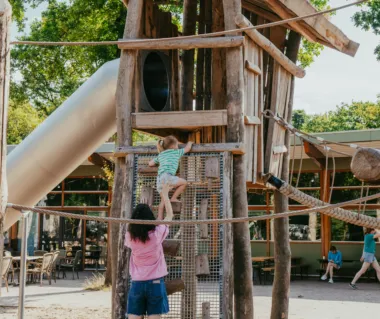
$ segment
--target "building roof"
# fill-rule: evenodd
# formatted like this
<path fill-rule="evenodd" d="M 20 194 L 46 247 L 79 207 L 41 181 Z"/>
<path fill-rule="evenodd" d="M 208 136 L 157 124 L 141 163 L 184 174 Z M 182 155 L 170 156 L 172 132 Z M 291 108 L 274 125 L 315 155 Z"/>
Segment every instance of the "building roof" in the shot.
<path fill-rule="evenodd" d="M 335 49 L 350 56 L 354 56 L 359 48 L 359 44 L 349 39 L 340 29 L 330 22 L 328 18 L 323 15 L 322 15 L 300 21 L 289 23 L 286 27 L 294 30 L 304 36 L 307 40 L 321 44 Z M 270 22 L 307 15 L 317 12 L 317 10 L 312 6 L 308 0 L 242 0 L 242 7 L 247 10 L 257 14 L 263 17 Z"/>

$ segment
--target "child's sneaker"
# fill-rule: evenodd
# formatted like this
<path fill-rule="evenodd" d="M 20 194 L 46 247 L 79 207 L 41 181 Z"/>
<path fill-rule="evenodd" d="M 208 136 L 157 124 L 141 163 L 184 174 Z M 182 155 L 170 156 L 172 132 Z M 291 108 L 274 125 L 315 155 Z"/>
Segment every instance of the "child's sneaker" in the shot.
<path fill-rule="evenodd" d="M 328 276 L 324 275 L 321 277 L 321 281 L 322 279 L 323 281 L 327 279 L 327 277 Z"/>
<path fill-rule="evenodd" d="M 351 283 L 349 284 L 350 286 L 353 290 L 357 290 L 359 288 L 354 284 Z"/>
<path fill-rule="evenodd" d="M 335 283 L 334 282 L 333 279 L 330 279 L 329 282 L 331 284 Z"/>

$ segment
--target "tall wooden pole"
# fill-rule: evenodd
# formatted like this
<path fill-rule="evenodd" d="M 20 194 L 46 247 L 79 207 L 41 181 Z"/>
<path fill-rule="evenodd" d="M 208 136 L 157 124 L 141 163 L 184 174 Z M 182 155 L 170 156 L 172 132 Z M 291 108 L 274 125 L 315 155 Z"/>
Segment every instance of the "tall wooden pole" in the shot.
<path fill-rule="evenodd" d="M 1 293 L 2 280 L 1 276 L 2 272 L 4 240 L 4 233 L 3 224 L 8 197 L 8 193 L 6 171 L 7 139 L 7 122 L 9 90 L 10 70 L 10 33 L 12 10 L 11 6 L 7 0 L 0 0 L 0 11 L 2 15 L 0 18 L 0 92 L 0 141 L 1 144 L 0 149 L 0 297 Z"/>
<path fill-rule="evenodd" d="M 138 51 L 134 50 L 123 50 L 121 54 L 116 95 L 117 138 L 117 142 L 118 146 L 132 146 L 132 130 L 130 118 L 131 114 L 135 109 L 137 94 L 135 86 L 138 61 Z M 112 318 L 117 319 L 125 318 L 127 289 L 125 279 L 128 278 L 128 250 L 123 246 L 119 248 L 119 239 L 123 239 L 125 227 L 121 227 L 122 232 L 120 234 L 118 225 L 111 228 L 112 262 L 113 273 L 112 294 Z M 116 217 L 130 217 L 132 208 L 131 201 L 132 192 L 127 192 L 126 186 L 131 177 L 130 163 L 124 158 L 116 159 L 113 200 L 111 212 L 111 216 Z M 130 0 L 128 4 L 128 10 L 123 39 L 135 39 L 141 37 L 142 25 L 143 0 Z M 121 270 L 118 266 L 118 259 L 126 259 L 125 267 Z"/>
<path fill-rule="evenodd" d="M 205 51 L 205 61 L 204 88 L 205 86 L 204 93 L 204 110 L 211 110 L 211 91 L 212 83 L 211 85 L 212 73 L 212 49 L 208 47 Z M 206 33 L 212 33 L 212 0 L 205 0 L 205 21 Z"/>
<path fill-rule="evenodd" d="M 226 49 L 222 48 L 223 49 L 212 49 L 212 73 L 211 88 L 212 102 L 211 109 L 215 110 L 218 109 L 226 109 Z M 223 2 L 219 0 L 212 0 L 212 10 L 213 14 L 212 23 L 212 32 L 223 31 L 225 27 L 224 26 L 224 21 Z"/>
<path fill-rule="evenodd" d="M 241 319 L 253 318 L 253 289 L 250 238 L 248 223 L 235 223 L 233 227 L 234 255 L 234 273 L 235 319 Z M 243 53 L 241 48 L 234 48 L 232 49 L 227 49 L 226 57 L 227 91 L 227 113 L 228 117 L 227 134 L 227 142 L 244 142 L 244 126 L 242 114 L 243 112 L 244 87 L 243 68 Z M 248 216 L 248 209 L 246 185 L 246 181 L 245 160 L 244 156 L 235 155 L 233 158 L 233 217 L 244 217 Z M 223 0 L 225 23 L 225 29 L 236 29 L 235 18 L 241 12 L 241 0 Z"/>
<path fill-rule="evenodd" d="M 183 51 L 182 56 L 182 69 L 181 92 L 181 110 L 188 111 L 193 110 L 193 99 L 194 77 L 194 49 L 190 50 Z M 184 0 L 183 25 L 183 35 L 194 35 L 196 30 L 197 10 L 197 0 Z"/>
<path fill-rule="evenodd" d="M 197 49 L 197 58 L 196 81 L 196 110 L 204 110 L 204 82 L 205 60 L 205 49 L 201 48 L 202 49 Z M 198 34 L 204 34 L 206 29 L 205 26 L 205 0 L 200 0 L 200 10 L 198 24 Z"/>
<path fill-rule="evenodd" d="M 275 263 L 275 272 L 272 293 L 272 300 L 271 319 L 276 319 L 280 318 L 284 319 L 288 318 L 289 294 L 291 263 L 291 253 L 289 237 L 289 222 L 288 218 L 274 219 L 274 241 Z M 300 34 L 291 31 L 289 35 L 286 55 L 291 61 L 296 62 L 301 38 Z M 274 191 L 274 213 L 280 213 L 288 211 L 288 198 L 277 191 Z M 285 181 L 289 181 L 289 154 L 287 151 L 283 157 L 282 171 L 280 178 Z M 292 115 L 294 92 L 294 84 L 295 86 L 294 76 L 292 76 L 287 118 L 286 120 L 290 123 Z M 288 130 L 285 135 L 285 146 L 290 150 L 290 135 Z"/>

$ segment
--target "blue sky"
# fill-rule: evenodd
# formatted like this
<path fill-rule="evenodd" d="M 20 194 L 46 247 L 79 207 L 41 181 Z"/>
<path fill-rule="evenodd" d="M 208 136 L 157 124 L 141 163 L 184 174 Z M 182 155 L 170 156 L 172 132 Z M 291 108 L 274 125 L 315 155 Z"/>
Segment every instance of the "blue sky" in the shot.
<path fill-rule="evenodd" d="M 359 50 L 354 58 L 329 48 L 325 48 L 320 56 L 316 58 L 314 63 L 306 69 L 306 74 L 305 78 L 296 80 L 296 84 L 294 105 L 295 109 L 303 109 L 308 113 L 321 113 L 326 111 L 335 109 L 336 106 L 342 103 L 349 103 L 354 100 L 375 101 L 380 93 L 380 83 L 379 79 L 380 69 L 380 63 L 376 59 L 374 52 L 375 47 L 380 43 L 380 36 L 376 36 L 371 32 L 366 32 L 354 26 L 351 17 L 358 8 L 350 7 L 336 13 L 330 20 L 337 26 L 352 40 L 360 43 Z M 27 14 L 29 22 L 39 18 L 44 6 L 34 9 L 28 9 Z M 330 6 L 335 7 L 345 4 L 348 1 L 342 0 L 330 0 Z M 12 39 L 17 35 L 17 28 L 13 25 L 12 32 Z"/>

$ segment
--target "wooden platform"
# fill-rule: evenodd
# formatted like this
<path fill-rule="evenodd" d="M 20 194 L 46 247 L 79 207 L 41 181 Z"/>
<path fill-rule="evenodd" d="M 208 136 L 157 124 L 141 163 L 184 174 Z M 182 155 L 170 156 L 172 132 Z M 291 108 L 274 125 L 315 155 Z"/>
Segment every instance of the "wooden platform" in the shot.
<path fill-rule="evenodd" d="M 202 127 L 223 126 L 227 125 L 227 110 L 213 110 L 211 111 L 180 111 L 160 112 L 138 113 L 132 113 L 132 128 L 139 130 L 167 129 L 195 130 Z"/>

